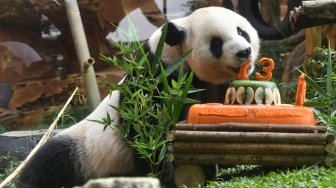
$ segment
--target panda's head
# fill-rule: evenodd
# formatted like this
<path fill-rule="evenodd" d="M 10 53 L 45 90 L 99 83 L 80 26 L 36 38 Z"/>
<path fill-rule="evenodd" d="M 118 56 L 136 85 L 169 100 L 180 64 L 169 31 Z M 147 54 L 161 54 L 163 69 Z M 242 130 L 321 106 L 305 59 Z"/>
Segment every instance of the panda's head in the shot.
<path fill-rule="evenodd" d="M 164 49 L 162 55 L 163 63 L 171 63 L 187 51 L 193 49 L 192 53 L 188 58 L 185 63 L 187 69 L 192 69 L 199 79 L 212 83 L 218 84 L 233 80 L 238 72 L 241 65 L 249 59 L 253 59 L 249 69 L 250 74 L 254 68 L 254 62 L 258 56 L 259 48 L 259 39 L 256 31 L 246 19 L 232 11 L 221 7 L 208 7 L 199 9 L 194 12 L 190 15 L 186 17 L 170 21 L 168 24 L 168 29 Z M 148 42 L 152 52 L 154 52 L 161 35 L 161 28 L 152 35 Z"/>

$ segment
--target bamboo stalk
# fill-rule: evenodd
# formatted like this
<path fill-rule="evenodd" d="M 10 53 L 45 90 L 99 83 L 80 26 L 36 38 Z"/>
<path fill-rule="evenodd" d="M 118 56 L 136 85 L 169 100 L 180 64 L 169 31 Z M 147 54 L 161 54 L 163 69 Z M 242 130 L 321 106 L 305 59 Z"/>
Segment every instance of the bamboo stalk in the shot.
<path fill-rule="evenodd" d="M 190 141 L 209 142 L 213 142 L 248 143 L 293 143 L 291 144 L 298 143 L 302 144 L 305 143 L 318 143 L 325 144 L 326 140 L 327 134 L 323 133 L 284 133 L 262 132 L 230 132 L 196 131 L 184 131 L 178 130 L 180 131 L 175 131 L 174 136 L 175 141 Z"/>
<path fill-rule="evenodd" d="M 326 132 L 327 129 L 326 126 L 306 126 L 284 125 L 279 125 L 271 124 L 265 125 L 259 124 L 237 123 L 225 123 L 223 124 L 177 124 L 176 126 L 176 130 L 180 130 L 201 131 L 223 131 L 244 132 L 276 132 L 297 133 L 305 133 Z"/>
<path fill-rule="evenodd" d="M 292 155 L 310 155 L 308 154 L 316 155 L 321 154 L 321 155 L 325 154 L 326 146 L 322 144 L 278 144 L 260 143 L 256 144 L 244 143 L 222 143 L 200 142 L 174 142 L 174 152 L 180 154 L 180 153 L 191 154 L 243 154 L 274 155 L 283 155 L 287 154 Z"/>
<path fill-rule="evenodd" d="M 209 164 L 234 165 L 253 165 L 276 166 L 293 166 L 314 165 L 322 162 L 324 165 L 325 159 L 325 155 L 256 155 L 222 154 L 175 154 L 174 159 L 175 164 L 198 164 L 202 165 Z"/>

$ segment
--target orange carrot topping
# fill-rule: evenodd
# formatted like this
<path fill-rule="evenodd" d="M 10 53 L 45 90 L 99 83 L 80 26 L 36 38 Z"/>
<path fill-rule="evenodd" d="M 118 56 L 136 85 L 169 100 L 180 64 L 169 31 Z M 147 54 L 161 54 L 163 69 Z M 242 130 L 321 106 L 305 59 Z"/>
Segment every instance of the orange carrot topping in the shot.
<path fill-rule="evenodd" d="M 306 87 L 305 78 L 304 74 L 301 74 L 299 78 L 297 90 L 296 96 L 296 100 L 294 105 L 297 106 L 303 106 L 304 100 L 305 100 L 306 92 Z"/>
<path fill-rule="evenodd" d="M 271 79 L 272 77 L 272 71 L 274 68 L 274 61 L 272 59 L 268 58 L 262 58 L 261 60 L 260 58 L 259 64 L 261 65 L 265 65 L 265 63 L 267 63 L 270 65 L 267 67 L 263 66 L 263 67 L 262 71 L 266 73 L 265 77 L 258 72 L 255 73 L 256 78 L 261 81 L 267 81 Z"/>
<path fill-rule="evenodd" d="M 237 80 L 249 80 L 249 76 L 246 74 L 247 70 L 247 69 L 249 66 L 252 60 L 250 59 L 246 61 L 241 67 L 239 72 L 236 77 Z"/>

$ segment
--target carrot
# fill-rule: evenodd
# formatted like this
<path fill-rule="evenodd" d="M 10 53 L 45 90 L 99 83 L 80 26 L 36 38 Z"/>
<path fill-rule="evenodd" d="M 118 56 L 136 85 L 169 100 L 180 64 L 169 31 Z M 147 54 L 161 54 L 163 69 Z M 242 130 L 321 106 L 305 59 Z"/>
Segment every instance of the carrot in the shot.
<path fill-rule="evenodd" d="M 261 65 L 265 65 L 265 63 L 267 63 L 270 65 L 267 67 L 263 66 L 263 67 L 262 71 L 266 73 L 265 77 L 258 72 L 255 73 L 256 78 L 261 81 L 267 81 L 271 79 L 272 77 L 272 71 L 274 68 L 274 61 L 272 59 L 268 58 L 262 58 L 261 60 L 260 58 L 259 64 Z"/>
<path fill-rule="evenodd" d="M 250 59 L 246 61 L 241 67 L 239 72 L 236 77 L 237 80 L 249 80 L 249 77 L 246 73 L 247 69 L 249 66 L 252 60 Z"/>
<path fill-rule="evenodd" d="M 304 100 L 305 100 L 306 92 L 306 87 L 305 78 L 304 74 L 301 74 L 299 78 L 298 85 L 297 89 L 296 100 L 294 105 L 297 106 L 303 106 Z"/>

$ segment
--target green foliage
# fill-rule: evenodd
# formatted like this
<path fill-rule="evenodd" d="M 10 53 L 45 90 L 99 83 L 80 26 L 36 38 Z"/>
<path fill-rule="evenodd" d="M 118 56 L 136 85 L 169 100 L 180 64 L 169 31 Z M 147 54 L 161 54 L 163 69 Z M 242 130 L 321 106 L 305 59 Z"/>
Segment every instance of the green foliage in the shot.
<path fill-rule="evenodd" d="M 4 181 L 20 164 L 20 162 L 18 162 L 14 161 L 12 157 L 8 156 L 0 156 L 0 183 Z M 15 183 L 18 177 L 17 175 L 16 177 L 5 186 L 8 188 L 16 188 Z"/>
<path fill-rule="evenodd" d="M 336 116 L 335 118 L 336 110 L 336 76 L 335 69 L 336 57 L 336 52 L 330 49 L 321 48 L 317 48 L 318 55 L 313 56 L 312 60 L 308 64 L 308 71 L 311 75 L 305 75 L 305 79 L 309 86 L 312 86 L 307 89 L 307 102 L 305 102 L 305 106 L 310 106 L 314 108 L 314 111 L 318 118 L 320 118 L 328 127 L 331 132 L 336 133 Z"/>
<path fill-rule="evenodd" d="M 137 38 L 133 24 L 129 21 L 129 28 L 128 32 L 119 30 L 120 35 L 130 43 L 125 44 L 120 42 L 115 42 L 114 45 L 119 48 L 119 52 L 113 58 L 101 55 L 101 59 L 108 63 L 125 69 L 128 75 L 121 85 L 111 82 L 103 84 L 111 86 L 110 91 L 119 90 L 123 96 L 120 107 L 110 106 L 120 113 L 120 117 L 124 120 L 121 125 L 117 125 L 120 135 L 124 139 L 145 159 L 151 168 L 151 172 L 150 176 L 159 177 L 161 173 L 158 167 L 163 160 L 166 153 L 166 145 L 167 141 L 165 137 L 166 132 L 173 129 L 178 120 L 184 104 L 194 103 L 198 101 L 186 98 L 193 78 L 193 73 L 187 74 L 184 73 L 182 64 L 191 51 L 189 51 L 174 62 L 165 69 L 160 60 L 163 48 L 167 27 L 163 27 L 163 33 L 161 37 L 155 53 L 153 62 L 150 63 L 142 47 L 143 45 Z M 113 120 L 107 114 L 107 117 L 92 121 L 105 125 L 104 129 L 111 125 Z M 175 71 L 180 67 L 180 72 L 178 76 L 178 80 L 168 80 L 168 76 Z M 136 133 L 136 137 L 131 137 L 130 130 Z"/>
<path fill-rule="evenodd" d="M 221 178 L 216 181 L 210 181 L 206 187 L 207 188 L 230 188 L 235 187 L 244 188 L 257 187 L 270 188 L 277 187 L 286 188 L 293 187 L 297 188 L 334 187 L 334 183 L 336 179 L 335 169 L 333 168 L 321 167 L 315 166 L 308 168 L 294 169 L 290 169 L 271 171 L 267 173 L 253 172 L 253 168 L 258 168 L 258 166 L 247 166 L 239 165 L 234 168 L 226 169 L 222 169 L 222 174 L 231 175 L 231 179 L 227 181 L 223 181 Z M 241 175 L 243 170 L 245 172 L 243 176 Z"/>

